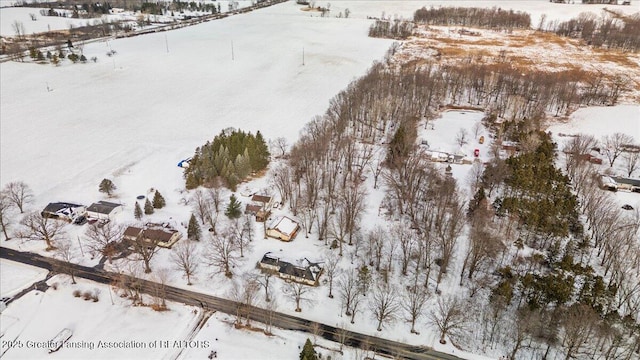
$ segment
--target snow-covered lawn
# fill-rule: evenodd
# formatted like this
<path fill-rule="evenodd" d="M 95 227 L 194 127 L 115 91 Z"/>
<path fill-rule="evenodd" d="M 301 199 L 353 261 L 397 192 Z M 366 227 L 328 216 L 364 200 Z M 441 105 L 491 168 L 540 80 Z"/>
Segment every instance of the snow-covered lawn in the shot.
<path fill-rule="evenodd" d="M 4 259 L 0 259 L 0 297 L 10 297 L 12 296 L 36 282 L 44 279 L 48 271 L 44 269 Z"/>
<path fill-rule="evenodd" d="M 549 124 L 548 130 L 552 132 L 554 140 L 558 143 L 558 149 L 562 149 L 564 144 L 572 138 L 559 134 L 570 135 L 584 134 L 593 136 L 600 141 L 605 136 L 617 133 L 623 133 L 633 137 L 636 144 L 640 144 L 640 105 L 620 105 L 612 107 L 592 107 L 580 109 L 573 113 L 567 122 Z M 595 165 L 600 173 L 610 172 L 618 176 L 627 177 L 627 173 L 624 169 L 623 157 L 618 158 L 612 169 L 609 165 L 605 154 L 601 155 L 604 164 Z M 629 204 L 635 209 L 640 208 L 640 194 L 622 191 L 618 191 L 612 194 L 621 205 Z M 640 171 L 636 169 L 631 178 L 640 178 Z"/>
<path fill-rule="evenodd" d="M 74 333 L 67 343 L 58 352 L 51 354 L 52 358 L 67 359 L 123 359 L 127 358 L 144 359 L 159 359 L 178 351 L 180 347 L 174 347 L 174 341 L 184 340 L 197 322 L 199 311 L 194 308 L 174 303 L 168 303 L 169 311 L 157 312 L 148 307 L 131 307 L 131 301 L 119 297 L 107 286 L 80 279 L 76 285 L 70 285 L 70 278 L 63 276 L 56 276 L 48 281 L 49 284 L 57 283 L 57 289 L 49 288 L 46 292 L 32 291 L 14 302 L 0 315 L 3 348 L 0 353 L 4 353 L 3 358 L 12 359 L 33 359 L 47 357 L 49 342 L 65 327 Z M 85 300 L 81 297 L 73 297 L 73 290 L 88 291 L 95 294 L 99 290 L 99 301 Z M 171 345 L 167 348 L 156 345 L 160 341 L 169 341 Z M 15 346 L 6 349 L 11 340 Z"/>

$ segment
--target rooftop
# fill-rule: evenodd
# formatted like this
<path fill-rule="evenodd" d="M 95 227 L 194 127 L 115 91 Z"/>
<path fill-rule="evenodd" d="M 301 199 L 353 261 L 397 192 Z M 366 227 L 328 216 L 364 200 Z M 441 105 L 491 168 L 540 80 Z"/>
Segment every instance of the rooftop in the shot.
<path fill-rule="evenodd" d="M 87 211 L 92 212 L 94 212 L 104 214 L 109 214 L 116 208 L 121 206 L 123 205 L 115 203 L 104 201 L 98 201 L 98 202 L 91 204 L 87 209 Z"/>

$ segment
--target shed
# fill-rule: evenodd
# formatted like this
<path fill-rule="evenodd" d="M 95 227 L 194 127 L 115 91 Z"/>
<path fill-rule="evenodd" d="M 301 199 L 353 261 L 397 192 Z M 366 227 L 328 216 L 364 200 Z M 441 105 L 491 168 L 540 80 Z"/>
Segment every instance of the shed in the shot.
<path fill-rule="evenodd" d="M 111 220 L 118 213 L 122 212 L 122 205 L 120 204 L 104 201 L 99 201 L 92 204 L 87 208 L 87 216 L 91 218 L 100 219 L 107 219 Z"/>
<path fill-rule="evenodd" d="M 294 239 L 300 227 L 298 223 L 286 216 L 282 216 L 275 219 L 268 225 L 266 231 L 266 235 L 275 238 L 285 241 L 290 241 Z"/>

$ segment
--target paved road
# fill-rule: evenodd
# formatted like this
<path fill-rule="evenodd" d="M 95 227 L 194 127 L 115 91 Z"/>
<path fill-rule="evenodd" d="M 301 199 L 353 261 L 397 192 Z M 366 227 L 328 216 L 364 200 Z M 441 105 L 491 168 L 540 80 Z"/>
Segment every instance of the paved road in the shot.
<path fill-rule="evenodd" d="M 271 312 L 267 310 L 255 307 L 251 307 L 226 299 L 165 285 L 166 299 L 177 302 L 235 315 L 239 311 L 250 314 L 250 319 L 283 329 L 310 332 L 313 322 L 301 318 L 278 312 Z M 156 294 L 161 284 L 125 275 L 70 263 L 28 252 L 22 252 L 6 248 L 0 246 L 0 257 L 11 260 L 47 269 L 56 272 L 68 272 L 72 268 L 75 276 L 110 285 L 115 279 L 123 280 L 130 285 L 134 284 L 141 292 L 149 294 Z M 347 346 L 362 347 L 364 343 L 369 349 L 382 354 L 405 359 L 428 360 L 461 360 L 460 358 L 447 354 L 434 351 L 426 347 L 410 345 L 360 333 L 343 330 L 324 324 L 319 324 L 323 338 L 337 342 L 342 336 Z"/>

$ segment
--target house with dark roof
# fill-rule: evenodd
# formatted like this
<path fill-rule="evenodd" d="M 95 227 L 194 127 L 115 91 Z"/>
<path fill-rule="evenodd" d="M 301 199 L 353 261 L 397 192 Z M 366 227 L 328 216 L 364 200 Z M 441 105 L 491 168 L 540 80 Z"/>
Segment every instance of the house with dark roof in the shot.
<path fill-rule="evenodd" d="M 85 214 L 87 210 L 85 206 L 77 204 L 62 202 L 57 202 L 53 203 L 50 203 L 42 210 L 41 215 L 46 218 L 58 219 L 63 220 L 70 222 L 76 218 Z"/>
<path fill-rule="evenodd" d="M 112 220 L 114 216 L 122 211 L 122 205 L 120 204 L 104 201 L 99 201 L 92 204 L 86 209 L 88 217 L 98 219 L 105 219 Z"/>
<path fill-rule="evenodd" d="M 273 207 L 272 198 L 269 196 L 261 195 L 253 194 L 251 201 L 254 203 L 250 204 L 247 204 L 247 207 L 245 213 L 250 213 L 256 217 L 256 222 L 263 222 L 267 220 L 271 213 L 271 208 Z"/>
<path fill-rule="evenodd" d="M 305 258 L 302 266 L 295 265 L 291 263 L 281 260 L 269 252 L 264 255 L 258 265 L 262 270 L 275 273 L 281 278 L 287 280 L 305 284 L 312 286 L 317 286 L 319 283 L 319 278 L 323 270 L 318 263 L 313 263 Z"/>
<path fill-rule="evenodd" d="M 146 226 L 142 228 L 129 225 L 123 234 L 123 241 L 130 244 L 135 242 L 142 241 L 149 247 L 154 247 L 156 246 L 170 249 L 182 236 L 180 232 L 174 229 L 162 227 Z"/>

